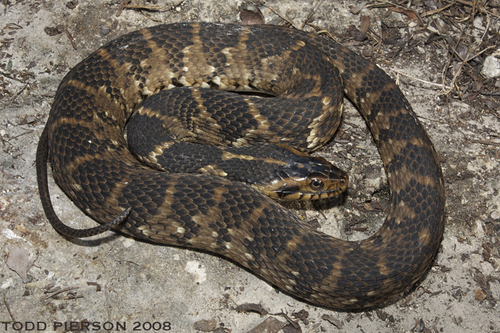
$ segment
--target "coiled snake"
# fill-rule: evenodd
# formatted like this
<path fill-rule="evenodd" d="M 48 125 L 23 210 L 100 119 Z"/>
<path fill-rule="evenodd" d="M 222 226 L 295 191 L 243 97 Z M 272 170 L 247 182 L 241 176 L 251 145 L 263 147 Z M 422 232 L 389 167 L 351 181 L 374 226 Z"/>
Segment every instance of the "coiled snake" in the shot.
<path fill-rule="evenodd" d="M 62 234 L 78 237 L 98 233 L 111 227 L 141 239 L 205 250 L 234 260 L 271 284 L 296 297 L 317 305 L 339 309 L 355 309 L 376 307 L 395 300 L 419 280 L 430 265 L 438 249 L 444 226 L 444 184 L 436 153 L 431 142 L 402 93 L 392 80 L 378 67 L 334 42 L 321 36 L 281 27 L 188 23 L 156 26 L 125 35 L 99 49 L 72 69 L 60 84 L 37 151 L 37 174 L 42 202 L 49 221 Z M 377 233 L 365 240 L 350 242 L 336 239 L 317 231 L 277 203 L 245 185 L 214 176 L 158 172 L 138 162 L 128 150 L 123 131 L 127 119 L 141 101 L 161 90 L 183 86 L 211 87 L 226 90 L 260 90 L 280 97 L 287 110 L 293 106 L 325 110 L 331 105 L 341 103 L 342 91 L 357 107 L 367 122 L 379 150 L 390 183 L 391 204 L 386 221 Z M 294 144 L 298 150 L 310 151 L 327 142 L 337 127 L 340 117 L 325 121 L 322 113 L 312 115 L 305 125 L 301 114 L 281 121 L 290 125 L 281 142 Z M 47 184 L 47 159 L 51 162 L 55 181 L 79 208 L 100 223 L 112 222 L 81 232 L 66 226 L 58 219 L 51 205 Z M 251 109 L 251 118 L 257 121 L 256 131 L 271 136 L 275 129 L 270 121 L 273 116 Z"/>

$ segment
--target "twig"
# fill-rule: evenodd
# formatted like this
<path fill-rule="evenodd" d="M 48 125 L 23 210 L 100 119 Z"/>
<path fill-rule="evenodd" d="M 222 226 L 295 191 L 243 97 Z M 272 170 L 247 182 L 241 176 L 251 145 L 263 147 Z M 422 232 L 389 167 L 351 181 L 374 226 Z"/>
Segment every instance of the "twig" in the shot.
<path fill-rule="evenodd" d="M 162 22 L 162 20 L 160 19 L 153 18 L 153 17 L 147 14 L 146 14 L 145 10 L 141 10 L 141 13 L 147 18 L 153 21 L 158 22 Z M 127 5 L 126 8 L 129 8 Z"/>
<path fill-rule="evenodd" d="M 67 36 L 71 43 L 74 49 L 77 50 L 77 46 L 75 41 L 71 34 L 67 28 L 61 24 L 62 25 L 59 25 L 54 28 L 50 27 L 46 27 L 45 30 L 45 32 L 51 36 L 52 36 L 63 33 L 64 32 Z"/>
<path fill-rule="evenodd" d="M 25 83 L 23 81 L 14 77 L 7 73 L 0 70 L 0 74 L 3 75 L 3 76 L 16 81 L 17 81 L 21 83 Z"/>
<path fill-rule="evenodd" d="M 15 139 L 22 136 L 29 134 L 32 134 L 30 133 L 34 132 L 34 130 L 29 130 L 13 137 L 9 138 L 10 139 Z"/>
<path fill-rule="evenodd" d="M 394 7 L 405 8 L 395 3 L 388 1 L 378 1 L 377 3 L 373 4 L 366 5 L 366 8 L 370 8 L 368 9 L 375 8 L 381 8 Z"/>
<path fill-rule="evenodd" d="M 155 6 L 147 5 L 137 5 L 134 3 L 128 4 L 132 1 L 130 0 L 124 0 L 120 5 L 117 11 L 116 16 L 118 17 L 124 9 L 131 9 L 140 10 L 143 15 L 152 20 L 157 22 L 161 22 L 163 21 L 159 19 L 155 19 L 145 14 L 144 11 L 148 11 L 161 12 L 173 10 L 177 7 L 181 5 L 185 0 L 181 0 L 178 2 L 168 7 Z"/>
<path fill-rule="evenodd" d="M 475 55 L 468 57 L 470 58 L 467 58 L 466 62 L 467 62 L 477 57 L 483 53 L 493 48 L 495 48 L 498 46 L 494 45 L 490 45 L 492 46 L 487 47 L 478 53 L 474 54 Z"/>
<path fill-rule="evenodd" d="M 8 304 L 6 299 L 6 295 L 5 292 L 3 293 L 4 303 L 6 308 L 13 322 L 16 322 Z"/>
<path fill-rule="evenodd" d="M 10 105 L 12 105 L 12 104 L 19 95 L 27 88 L 29 84 L 27 82 L 22 89 L 13 96 L 10 102 Z"/>
<path fill-rule="evenodd" d="M 456 3 L 459 3 L 466 6 L 473 7 L 473 13 L 476 5 L 476 1 L 471 2 L 463 0 L 455 0 Z M 481 5 L 478 10 L 482 13 L 484 13 L 497 17 L 500 15 L 489 12 L 484 8 L 484 2 L 482 7 Z"/>
<path fill-rule="evenodd" d="M 79 289 L 79 287 L 69 287 L 67 288 L 58 290 L 55 292 L 51 294 L 46 296 L 43 300 L 45 300 L 63 292 L 69 291 L 72 290 Z"/>
<path fill-rule="evenodd" d="M 496 91 L 492 92 L 479 92 L 479 94 L 487 96 L 500 96 L 500 91 Z"/>
<path fill-rule="evenodd" d="M 472 143 L 477 143 L 485 145 L 490 145 L 500 147 L 500 143 L 492 141 L 486 140 L 467 139 L 465 139 L 468 141 Z"/>
<path fill-rule="evenodd" d="M 131 0 L 124 0 L 120 5 L 115 15 L 116 15 L 116 17 L 120 16 L 120 15 L 127 4 L 130 3 Z"/>
<path fill-rule="evenodd" d="M 300 28 L 300 30 L 303 30 L 304 27 L 309 20 L 312 16 L 321 2 L 322 2 L 322 0 L 318 0 L 316 4 L 312 9 L 306 18 L 303 22 Z"/>
<path fill-rule="evenodd" d="M 297 329 L 300 328 L 299 324 L 291 319 L 282 309 L 281 312 L 277 313 L 273 313 L 272 315 L 279 316 L 281 316 L 285 318 L 285 320 L 295 328 Z"/>
<path fill-rule="evenodd" d="M 266 6 L 278 16 L 283 20 L 290 24 L 290 25 L 296 29 L 298 29 L 289 19 L 283 16 L 270 5 L 268 4 L 266 0 L 262 0 L 263 4 Z"/>
<path fill-rule="evenodd" d="M 451 89 L 451 88 L 443 84 L 436 83 L 419 79 L 413 76 L 409 75 L 397 70 L 391 68 L 390 70 L 400 75 L 402 75 L 406 77 L 408 77 L 414 80 L 422 83 L 439 87 L 443 89 Z"/>
<path fill-rule="evenodd" d="M 8 44 L 12 43 L 14 41 L 13 37 L 12 39 L 6 39 L 0 40 L 0 44 L 4 44 L 2 43 Z"/>
<path fill-rule="evenodd" d="M 421 17 L 423 17 L 430 16 L 445 10 L 452 6 L 455 3 L 450 3 L 452 4 L 449 4 L 440 8 L 433 10 L 427 12 L 422 14 Z"/>
<path fill-rule="evenodd" d="M 124 8 L 131 9 L 138 9 L 152 11 L 166 11 L 170 9 L 168 8 L 159 6 L 143 5 L 136 5 L 133 4 L 129 5 L 125 5 Z"/>
<path fill-rule="evenodd" d="M 463 67 L 471 60 L 483 53 L 494 46 L 490 46 L 476 54 L 470 57 L 470 54 L 474 52 L 481 44 L 485 37 L 489 29 L 489 21 L 487 25 L 479 43 L 470 51 L 470 43 L 469 45 L 465 59 L 456 51 L 463 36 L 460 37 L 452 51 L 462 60 L 459 67 L 454 74 L 451 82 L 451 86 L 455 86 L 456 90 L 460 93 L 460 90 L 456 83 L 456 80 L 461 72 Z M 450 87 L 447 91 L 444 91 L 444 95 L 450 93 L 453 88 Z M 445 78 L 445 73 L 443 73 L 443 78 Z"/>

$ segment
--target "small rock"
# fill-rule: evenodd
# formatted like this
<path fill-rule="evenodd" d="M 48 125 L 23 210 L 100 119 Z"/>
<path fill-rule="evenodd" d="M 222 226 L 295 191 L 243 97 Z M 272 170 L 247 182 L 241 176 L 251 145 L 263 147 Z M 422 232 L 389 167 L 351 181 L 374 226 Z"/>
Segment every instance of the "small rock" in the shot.
<path fill-rule="evenodd" d="M 67 8 L 72 9 L 76 8 L 76 7 L 78 4 L 78 0 L 71 0 L 66 3 Z"/>
<path fill-rule="evenodd" d="M 475 298 L 477 301 L 481 301 L 484 300 L 487 296 L 481 289 L 477 289 L 476 291 L 475 289 L 474 295 L 475 293 Z"/>
<path fill-rule="evenodd" d="M 494 210 L 491 214 L 491 218 L 495 220 L 500 220 L 500 208 L 496 210 Z"/>
<path fill-rule="evenodd" d="M 489 56 L 485 59 L 481 73 L 483 75 L 487 78 L 491 78 L 498 77 L 500 76 L 500 59 L 498 58 L 500 55 L 500 50 L 497 50 L 494 54 Z"/>
<path fill-rule="evenodd" d="M 216 327 L 216 321 L 215 319 L 211 319 L 209 320 L 200 320 L 194 323 L 194 328 L 197 330 L 204 332 L 209 332 L 213 331 Z"/>
<path fill-rule="evenodd" d="M 474 27 L 480 29 L 484 29 L 485 27 L 484 28 L 482 17 L 478 16 L 477 15 L 473 22 Z"/>

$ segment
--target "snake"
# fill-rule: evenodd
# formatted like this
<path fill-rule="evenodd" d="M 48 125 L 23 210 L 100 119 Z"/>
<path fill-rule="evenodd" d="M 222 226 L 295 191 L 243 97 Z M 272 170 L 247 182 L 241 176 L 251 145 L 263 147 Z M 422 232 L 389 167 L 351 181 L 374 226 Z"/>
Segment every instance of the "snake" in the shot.
<path fill-rule="evenodd" d="M 444 231 L 445 194 L 443 177 L 437 153 L 429 137 L 397 84 L 375 64 L 322 35 L 279 26 L 206 23 L 178 23 L 155 26 L 129 33 L 101 47 L 69 71 L 57 89 L 48 119 L 39 141 L 36 157 L 37 178 L 42 205 L 48 220 L 57 231 L 66 237 L 87 237 L 111 229 L 150 242 L 196 249 L 220 256 L 238 264 L 286 294 L 316 306 L 341 310 L 355 310 L 381 307 L 396 301 L 422 280 L 437 254 Z M 129 149 L 124 131 L 131 113 L 156 94 L 181 88 L 195 106 L 194 122 L 207 123 L 216 133 L 224 119 L 233 119 L 233 112 L 244 113 L 242 123 L 250 126 L 232 127 L 234 132 L 246 132 L 235 137 L 233 146 L 244 145 L 246 138 L 261 135 L 272 144 L 289 146 L 305 155 L 330 141 L 340 121 L 337 110 L 345 96 L 353 103 L 364 118 L 380 153 L 390 190 L 390 205 L 383 226 L 373 235 L 360 241 L 346 241 L 324 234 L 274 200 L 245 184 L 210 173 L 193 174 L 158 170 L 139 161 Z M 82 211 L 100 224 L 95 227 L 79 230 L 63 223 L 53 210 L 48 187 L 48 161 L 55 182 Z M 200 95 L 209 89 L 243 96 L 243 111 L 237 111 L 222 100 L 215 117 L 205 115 Z M 271 96 L 260 97 L 274 110 L 258 107 L 243 92 L 264 92 Z M 227 159 L 241 160 L 246 154 L 225 155 Z M 148 154 L 154 160 L 161 153 L 154 149 Z M 199 134 L 209 142 L 218 136 Z M 147 106 L 141 114 L 149 114 Z M 275 116 L 289 112 L 285 117 Z"/>

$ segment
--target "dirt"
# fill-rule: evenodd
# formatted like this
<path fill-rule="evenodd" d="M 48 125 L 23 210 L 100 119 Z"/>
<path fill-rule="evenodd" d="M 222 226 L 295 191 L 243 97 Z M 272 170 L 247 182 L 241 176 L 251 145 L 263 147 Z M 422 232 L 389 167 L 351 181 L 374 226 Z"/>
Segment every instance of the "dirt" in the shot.
<path fill-rule="evenodd" d="M 443 74 L 458 67 L 455 57 L 442 38 L 430 41 L 436 24 L 441 28 L 450 23 L 439 16 L 412 19 L 406 7 L 390 8 L 364 8 L 356 2 L 336 1 L 314 1 L 270 1 L 260 7 L 267 24 L 284 24 L 278 13 L 300 28 L 312 12 L 309 22 L 331 33 L 344 44 L 375 61 L 398 82 L 433 141 L 441 159 L 447 194 L 446 227 L 441 248 L 433 266 L 418 287 L 398 302 L 382 309 L 365 312 L 337 312 L 309 305 L 287 296 L 235 264 L 207 254 L 179 248 L 152 245 L 111 233 L 91 240 L 68 241 L 54 231 L 44 216 L 39 199 L 34 165 L 37 142 L 48 116 L 54 94 L 65 73 L 93 50 L 124 33 L 155 24 L 188 21 L 237 22 L 244 3 L 240 1 L 187 0 L 183 2 L 158 0 L 142 4 L 160 7 L 161 11 L 125 9 L 116 17 L 120 0 L 68 1 L 64 0 L 30 1 L 2 0 L 0 7 L 0 229 L 0 241 L 4 244 L 0 269 L 0 331 L 29 331 L 32 324 L 40 330 L 61 332 L 86 327 L 91 331 L 124 330 L 190 332 L 198 330 L 224 332 L 278 332 L 388 332 L 500 332 L 500 256 L 500 194 L 499 190 L 500 116 L 494 95 L 481 94 L 481 86 L 474 91 L 474 79 L 483 58 L 468 62 L 462 69 L 469 74 L 456 83 L 461 92 L 441 86 Z M 310 220 L 317 220 L 322 230 L 337 237 L 352 240 L 363 239 L 376 232 L 383 221 L 388 204 L 388 186 L 378 153 L 359 113 L 347 102 L 343 123 L 335 139 L 318 153 L 350 172 L 351 184 L 341 203 L 308 204 L 300 207 L 299 214 Z M 77 210 L 50 178 L 51 191 L 55 209 L 62 220 L 75 227 L 94 226 L 94 222 Z M 486 27 L 499 34 L 498 8 L 493 5 L 485 12 L 478 13 L 469 37 L 478 45 Z M 259 304 L 263 310 L 238 312 L 235 307 L 247 303 Z M 361 32 L 361 16 L 370 16 L 372 33 Z M 482 87 L 500 87 L 499 78 L 486 80 Z M 442 35 L 455 37 L 456 31 L 452 29 Z M 428 7 L 409 7 L 419 13 Z M 471 8 L 459 5 L 457 13 Z M 383 36 L 383 43 L 376 43 L 376 36 Z M 461 89 L 467 81 L 471 89 Z"/>

